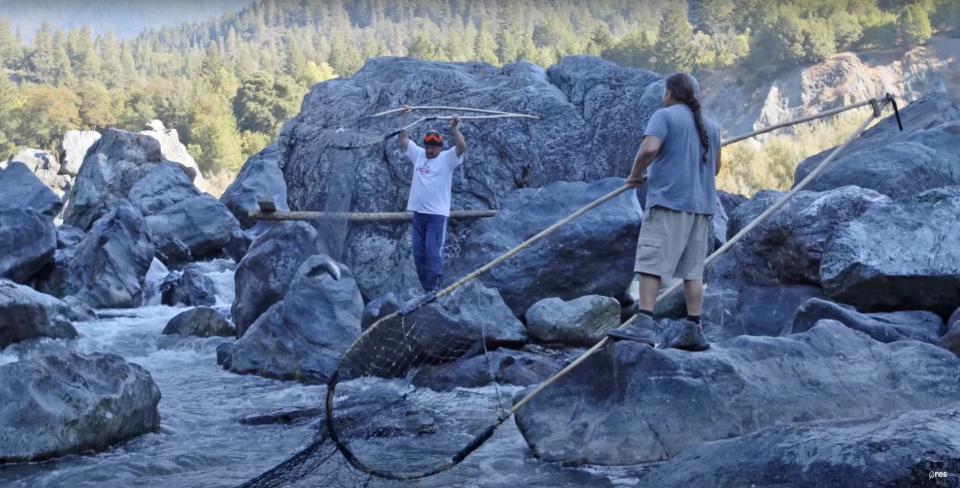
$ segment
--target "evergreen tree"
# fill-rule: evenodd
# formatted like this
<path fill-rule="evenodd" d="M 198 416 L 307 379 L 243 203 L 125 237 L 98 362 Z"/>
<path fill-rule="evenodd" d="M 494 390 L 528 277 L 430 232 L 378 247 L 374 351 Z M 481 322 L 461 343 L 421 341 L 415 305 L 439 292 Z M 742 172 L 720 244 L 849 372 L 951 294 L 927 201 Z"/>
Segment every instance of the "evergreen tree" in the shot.
<path fill-rule="evenodd" d="M 8 71 L 0 66 L 0 160 L 5 160 L 16 148 L 14 131 L 15 132 L 17 119 L 14 115 L 15 104 L 16 100 L 16 87 L 10 79 Z"/>
<path fill-rule="evenodd" d="M 898 28 L 901 40 L 905 45 L 912 46 L 923 44 L 932 36 L 932 30 L 929 16 L 922 6 L 916 4 L 912 4 L 904 7 L 898 19 Z"/>
<path fill-rule="evenodd" d="M 653 50 L 656 61 L 655 66 L 659 72 L 664 73 L 677 71 L 688 72 L 692 70 L 694 58 L 693 47 L 693 30 L 687 19 L 685 11 L 677 6 L 667 10 L 661 20 L 656 42 Z"/>

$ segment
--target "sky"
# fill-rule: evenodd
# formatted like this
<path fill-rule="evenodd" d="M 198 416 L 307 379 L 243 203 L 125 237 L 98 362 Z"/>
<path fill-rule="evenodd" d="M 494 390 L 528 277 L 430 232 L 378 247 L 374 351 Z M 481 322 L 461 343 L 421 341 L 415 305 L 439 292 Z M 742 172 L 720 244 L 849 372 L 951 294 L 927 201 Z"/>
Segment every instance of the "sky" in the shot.
<path fill-rule="evenodd" d="M 53 27 L 67 29 L 89 26 L 96 35 L 111 31 L 117 36 L 124 39 L 134 37 L 145 29 L 174 26 L 187 22 L 203 21 L 219 17 L 225 13 L 238 11 L 255 0 L 40 0 L 0 0 L 0 18 L 6 18 L 19 28 L 24 39 L 28 41 L 45 20 Z"/>

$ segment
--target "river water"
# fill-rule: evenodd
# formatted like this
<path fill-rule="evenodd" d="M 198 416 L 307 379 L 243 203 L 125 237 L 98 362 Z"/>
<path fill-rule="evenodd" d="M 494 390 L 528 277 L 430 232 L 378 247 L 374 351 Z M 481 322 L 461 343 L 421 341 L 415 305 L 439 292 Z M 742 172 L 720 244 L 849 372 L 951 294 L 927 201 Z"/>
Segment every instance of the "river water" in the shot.
<path fill-rule="evenodd" d="M 216 346 L 229 339 L 167 336 L 160 334 L 168 320 L 186 308 L 157 305 L 155 297 L 147 306 L 131 310 L 98 310 L 99 320 L 74 324 L 81 336 L 74 341 L 44 340 L 24 346 L 16 344 L 0 352 L 0 364 L 65 348 L 81 352 L 110 352 L 148 369 L 163 395 L 160 402 L 161 430 L 114 446 L 105 452 L 68 456 L 45 462 L 0 466 L 0 487 L 48 488 L 117 487 L 235 487 L 285 460 L 312 440 L 316 428 L 314 420 L 291 425 L 246 425 L 239 422 L 244 417 L 286 410 L 322 407 L 325 387 L 229 373 L 216 364 Z M 370 479 L 366 486 L 485 486 L 514 488 L 518 486 L 636 486 L 638 470 L 607 468 L 566 468 L 535 460 L 512 422 L 506 423 L 493 438 L 459 466 L 441 475 L 416 483 L 388 483 Z M 234 296 L 232 262 L 220 261 L 201 264 L 219 288 L 216 307 L 228 309 Z M 329 486 L 329 469 L 342 469 L 342 463 L 330 463 L 296 486 Z M 350 486 L 361 478 L 346 476 L 336 485 Z M 148 279 L 156 284 L 162 276 L 162 270 L 155 270 Z"/>

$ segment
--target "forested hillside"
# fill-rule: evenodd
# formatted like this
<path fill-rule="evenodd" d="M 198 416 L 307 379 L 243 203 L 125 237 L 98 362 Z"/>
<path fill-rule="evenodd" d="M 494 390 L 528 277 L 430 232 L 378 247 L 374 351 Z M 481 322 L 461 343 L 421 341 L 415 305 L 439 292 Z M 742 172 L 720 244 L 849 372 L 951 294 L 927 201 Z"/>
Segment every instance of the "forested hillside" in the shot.
<path fill-rule="evenodd" d="M 260 0 L 239 12 L 209 22 L 147 32 L 127 41 L 112 35 L 94 35 L 88 27 L 65 32 L 43 25 L 27 44 L 8 21 L 0 20 L 0 153 L 6 154 L 21 145 L 55 150 L 63 130 L 114 127 L 140 130 L 146 120 L 157 118 L 177 130 L 205 173 L 235 172 L 247 157 L 272 141 L 284 120 L 298 112 L 300 100 L 311 85 L 338 76 L 353 74 L 370 57 L 407 55 L 429 60 L 476 61 L 502 64 L 524 59 L 547 67 L 566 55 L 587 53 L 623 64 L 662 72 L 736 66 L 748 82 L 799 64 L 817 62 L 841 50 L 883 50 L 920 45 L 936 32 L 960 31 L 960 0 L 794 0 L 779 2 L 764 0 L 704 0 L 685 7 L 669 0 L 616 0 L 579 2 L 571 0 L 420 0 L 397 2 L 385 0 L 330 1 Z"/>

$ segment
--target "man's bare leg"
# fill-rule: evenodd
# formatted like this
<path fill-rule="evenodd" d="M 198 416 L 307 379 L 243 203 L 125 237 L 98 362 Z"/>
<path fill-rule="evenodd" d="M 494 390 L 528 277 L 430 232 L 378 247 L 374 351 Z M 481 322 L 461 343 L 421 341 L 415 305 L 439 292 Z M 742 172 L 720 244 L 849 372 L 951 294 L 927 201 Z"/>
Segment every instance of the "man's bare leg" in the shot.
<path fill-rule="evenodd" d="M 640 298 L 639 309 L 642 311 L 653 312 L 655 305 L 657 296 L 659 295 L 661 280 L 659 276 L 651 275 L 643 273 L 639 273 L 640 279 Z"/>
<path fill-rule="evenodd" d="M 704 287 L 702 280 L 684 280 L 684 293 L 688 316 L 699 317 L 701 314 L 703 301 Z"/>

